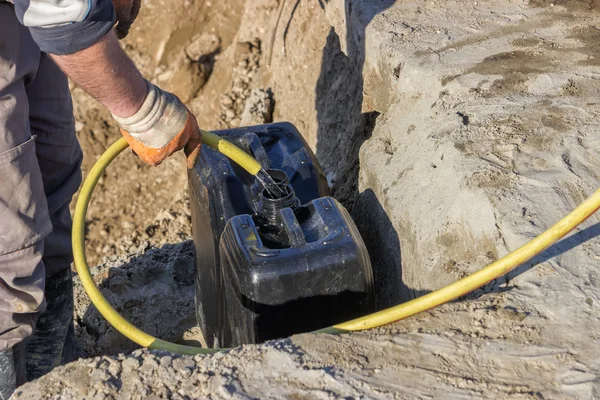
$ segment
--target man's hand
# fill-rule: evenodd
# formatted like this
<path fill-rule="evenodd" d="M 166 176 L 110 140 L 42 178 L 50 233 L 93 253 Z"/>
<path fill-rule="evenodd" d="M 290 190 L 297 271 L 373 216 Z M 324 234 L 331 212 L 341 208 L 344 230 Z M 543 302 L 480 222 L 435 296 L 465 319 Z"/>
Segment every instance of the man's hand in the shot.
<path fill-rule="evenodd" d="M 170 155 L 177 151 L 185 148 L 185 152 L 188 158 L 188 167 L 192 169 L 199 153 L 201 142 L 201 134 L 195 118 L 183 103 L 173 94 L 166 92 L 147 82 L 148 94 L 141 107 L 134 115 L 124 119 L 113 114 L 114 119 L 118 122 L 121 128 L 121 132 L 134 152 L 145 162 L 152 165 L 157 165 Z"/>
<path fill-rule="evenodd" d="M 112 0 L 116 13 L 118 24 L 115 29 L 117 34 L 118 39 L 124 39 L 128 34 L 131 26 L 137 17 L 141 7 L 141 0 Z"/>

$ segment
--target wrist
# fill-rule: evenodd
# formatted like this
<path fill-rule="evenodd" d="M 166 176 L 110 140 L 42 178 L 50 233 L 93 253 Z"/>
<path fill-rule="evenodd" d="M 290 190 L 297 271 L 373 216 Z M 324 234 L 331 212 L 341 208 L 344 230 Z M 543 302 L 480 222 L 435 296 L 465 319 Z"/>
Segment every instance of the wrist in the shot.
<path fill-rule="evenodd" d="M 140 77 L 130 84 L 130 89 L 128 94 L 107 107 L 113 116 L 120 118 L 128 118 L 136 114 L 141 108 L 149 93 L 149 83 L 143 78 Z"/>
<path fill-rule="evenodd" d="M 187 107 L 173 94 L 162 90 L 149 82 L 145 81 L 147 94 L 138 110 L 128 117 L 122 117 L 113 113 L 113 117 L 117 122 L 123 131 L 127 132 L 130 137 L 149 148 L 162 148 L 168 145 L 186 126 L 189 114 Z"/>

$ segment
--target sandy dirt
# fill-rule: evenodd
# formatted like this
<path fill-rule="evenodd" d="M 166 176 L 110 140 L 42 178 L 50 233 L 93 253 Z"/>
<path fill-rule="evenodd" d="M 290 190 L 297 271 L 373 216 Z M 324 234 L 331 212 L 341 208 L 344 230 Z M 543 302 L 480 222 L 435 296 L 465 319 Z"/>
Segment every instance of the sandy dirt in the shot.
<path fill-rule="evenodd" d="M 279 2 L 272 0 L 175 3 L 163 17 L 171 24 L 153 23 L 161 5 L 151 1 L 125 45 L 146 73 L 178 89 L 205 127 L 210 129 L 273 120 L 289 120 L 303 132 L 324 167 L 335 196 L 351 211 L 369 248 L 375 274 L 379 307 L 394 305 L 452 283 L 506 254 L 542 232 L 600 186 L 600 85 L 598 45 L 600 18 L 596 1 L 349 1 L 285 1 L 279 26 L 274 32 Z M 184 357 L 138 351 L 123 356 L 135 347 L 102 320 L 77 283 L 77 335 L 90 355 L 103 357 L 75 362 L 23 387 L 16 398 L 136 398 L 437 398 L 594 399 L 600 397 L 600 332 L 599 219 L 594 217 L 567 238 L 510 274 L 459 300 L 407 320 L 367 332 L 343 336 L 303 335 L 214 356 Z M 158 337 L 189 343 L 201 341 L 193 325 L 192 259 L 182 157 L 153 170 L 129 155 L 123 155 L 106 176 L 90 210 L 89 247 L 95 260 L 110 256 L 93 272 L 104 293 L 126 317 Z M 75 90 L 79 130 L 86 152 L 86 167 L 117 134 L 107 115 Z"/>

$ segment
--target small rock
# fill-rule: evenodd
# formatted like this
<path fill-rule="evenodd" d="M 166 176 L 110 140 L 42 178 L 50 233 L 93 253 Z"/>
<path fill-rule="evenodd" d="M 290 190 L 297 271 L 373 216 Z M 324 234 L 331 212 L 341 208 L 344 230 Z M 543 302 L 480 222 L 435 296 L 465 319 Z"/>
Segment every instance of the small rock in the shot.
<path fill-rule="evenodd" d="M 188 357 L 182 357 L 175 360 L 173 360 L 172 365 L 175 370 L 176 371 L 181 373 L 182 372 L 189 371 L 195 367 L 195 363 L 193 359 Z"/>
<path fill-rule="evenodd" d="M 122 367 L 120 363 L 116 362 L 113 360 L 111 360 L 111 361 L 107 369 L 108 369 L 109 374 L 113 376 L 113 377 L 117 377 L 121 372 L 122 371 Z"/>
<path fill-rule="evenodd" d="M 215 52 L 219 49 L 221 42 L 220 38 L 213 34 L 204 33 L 204 34 L 196 36 L 192 39 L 191 43 L 186 47 L 185 52 L 188 57 L 192 60 L 197 61 L 203 56 L 208 55 Z"/>
<path fill-rule="evenodd" d="M 158 81 L 165 82 L 171 79 L 172 76 L 174 75 L 175 71 L 171 70 L 169 70 L 165 72 L 158 75 L 157 78 Z"/>
<path fill-rule="evenodd" d="M 221 104 L 224 106 L 231 106 L 233 104 L 233 100 L 228 96 L 223 96 L 221 100 Z"/>
<path fill-rule="evenodd" d="M 135 226 L 132 222 L 128 221 L 123 221 L 121 224 L 122 228 L 126 230 L 131 230 L 135 228 Z"/>
<path fill-rule="evenodd" d="M 144 358 L 143 364 L 141 368 L 143 370 L 149 371 L 150 370 L 154 370 L 158 368 L 158 364 L 156 360 L 150 355 L 146 355 Z"/>
<path fill-rule="evenodd" d="M 97 383 L 107 381 L 110 377 L 104 369 L 96 368 L 91 371 L 90 375 L 90 379 L 92 383 Z"/>
<path fill-rule="evenodd" d="M 126 358 L 122 363 L 123 368 L 126 369 L 135 369 L 139 368 L 140 364 L 138 360 L 135 358 Z"/>
<path fill-rule="evenodd" d="M 163 356 L 160 360 L 160 365 L 164 367 L 168 367 L 171 365 L 172 361 L 172 357 L 170 356 Z"/>

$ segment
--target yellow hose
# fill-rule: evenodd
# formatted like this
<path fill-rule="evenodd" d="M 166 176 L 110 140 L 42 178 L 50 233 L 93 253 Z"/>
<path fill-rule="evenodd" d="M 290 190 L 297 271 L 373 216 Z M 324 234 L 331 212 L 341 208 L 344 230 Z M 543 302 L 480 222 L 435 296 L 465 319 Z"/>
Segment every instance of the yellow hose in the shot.
<path fill-rule="evenodd" d="M 203 143 L 225 155 L 247 171 L 252 175 L 256 175 L 261 169 L 261 164 L 245 152 L 236 146 L 220 137 L 209 132 L 201 130 Z"/>
<path fill-rule="evenodd" d="M 317 331 L 323 333 L 340 333 L 375 328 L 403 319 L 433 308 L 465 295 L 474 290 L 507 273 L 543 251 L 571 231 L 600 208 L 600 188 L 573 211 L 549 229 L 523 246 L 477 272 L 441 289 L 397 306 L 356 319 Z M 92 302 L 107 321 L 116 329 L 131 340 L 143 347 L 183 354 L 207 354 L 225 350 L 193 347 L 175 344 L 161 340 L 145 333 L 126 321 L 107 301 L 93 281 L 85 254 L 85 219 L 88 205 L 95 186 L 109 164 L 128 146 L 126 140 L 121 138 L 111 146 L 97 161 L 84 181 L 75 209 L 72 239 L 75 264 L 82 283 Z M 256 175 L 260 169 L 260 164 L 240 149 L 223 139 L 211 133 L 203 131 L 203 143 L 219 151 L 233 160 L 250 173 Z"/>

